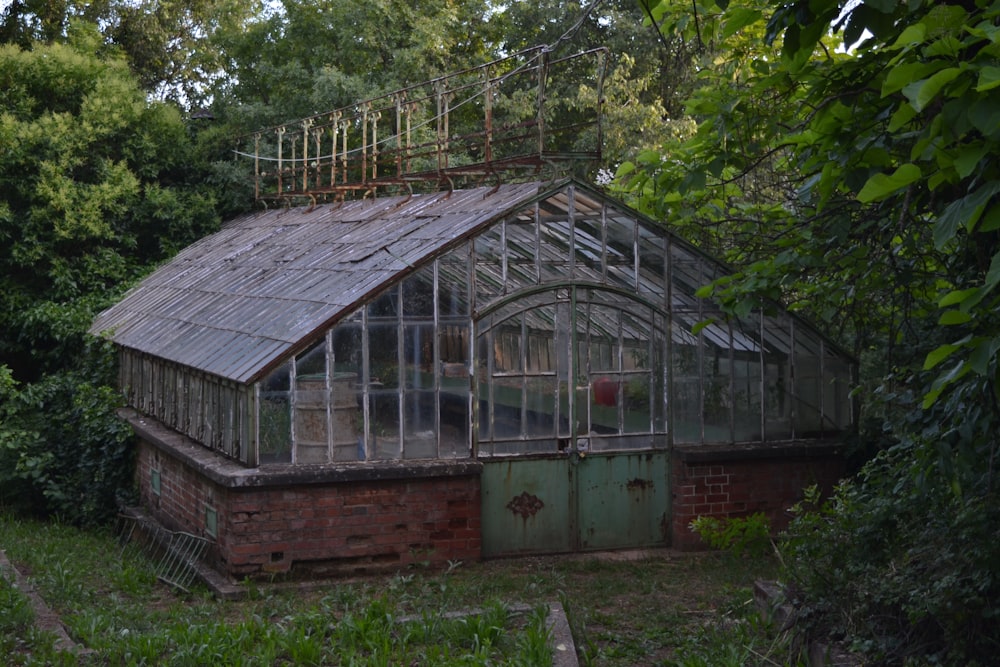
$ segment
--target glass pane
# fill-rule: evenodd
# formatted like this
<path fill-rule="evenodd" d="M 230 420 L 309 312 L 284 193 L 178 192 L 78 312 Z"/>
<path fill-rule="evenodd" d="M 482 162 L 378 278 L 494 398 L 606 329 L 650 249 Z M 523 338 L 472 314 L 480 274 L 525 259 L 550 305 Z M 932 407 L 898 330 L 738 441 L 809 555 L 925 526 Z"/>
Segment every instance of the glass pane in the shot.
<path fill-rule="evenodd" d="M 420 459 L 437 458 L 437 436 L 435 423 L 437 410 L 436 403 L 436 395 L 434 391 L 405 391 L 404 396 L 404 404 L 403 417 L 404 422 L 403 441 L 403 457 L 409 459 Z"/>
<path fill-rule="evenodd" d="M 434 324 L 408 324 L 403 327 L 403 386 L 409 389 L 433 388 L 434 384 Z"/>
<path fill-rule="evenodd" d="M 813 345 L 807 333 L 797 329 L 795 339 L 794 371 L 795 385 L 795 433 L 797 437 L 815 437 L 821 435 L 824 429 L 823 418 L 824 397 L 823 393 L 826 388 L 821 369 L 821 357 L 817 354 L 819 346 Z M 827 430 L 833 430 L 827 425 Z"/>
<path fill-rule="evenodd" d="M 658 303 L 663 303 L 665 296 L 665 274 L 666 240 L 652 231 L 640 225 L 639 230 L 640 277 L 639 288 L 640 294 Z"/>
<path fill-rule="evenodd" d="M 325 463 L 329 460 L 328 451 L 329 434 L 328 423 L 328 412 L 329 404 L 325 374 L 313 374 L 296 375 L 293 433 L 295 444 L 295 453 L 294 462 L 299 463 Z"/>
<path fill-rule="evenodd" d="M 709 282 L 704 270 L 704 260 L 700 257 L 685 249 L 676 243 L 670 245 L 671 260 L 670 267 L 674 295 L 679 298 L 686 299 L 692 298 L 696 291 Z M 674 306 L 675 310 L 679 306 Z"/>
<path fill-rule="evenodd" d="M 432 320 L 434 316 L 433 288 L 434 284 L 433 267 L 429 266 L 419 270 L 402 282 L 402 293 L 403 315 L 410 318 L 424 318 Z"/>
<path fill-rule="evenodd" d="M 466 319 L 470 313 L 469 302 L 469 288 L 470 284 L 468 266 L 468 246 L 464 245 L 459 248 L 447 254 L 438 260 L 439 280 L 439 316 L 442 322 L 449 321 L 453 318 Z"/>
<path fill-rule="evenodd" d="M 847 429 L 852 423 L 852 407 L 850 395 L 852 382 L 851 365 L 847 359 L 831 350 L 827 350 L 824 366 L 825 379 L 824 398 L 824 417 L 825 433 L 827 424 L 835 430 L 842 431 Z"/>
<path fill-rule="evenodd" d="M 447 383 L 443 383 L 440 395 L 440 434 L 439 455 L 443 458 L 458 458 L 470 456 L 471 441 L 470 430 L 471 424 L 468 377 L 464 377 L 462 386 L 453 388 Z"/>
<path fill-rule="evenodd" d="M 296 357 L 296 377 L 300 378 L 308 376 L 321 378 L 325 376 L 327 371 L 325 339 L 313 345 L 310 349 Z"/>
<path fill-rule="evenodd" d="M 539 251 L 540 267 L 543 272 L 542 279 L 544 283 L 546 275 L 565 280 L 568 276 L 567 268 L 570 254 L 570 227 L 563 215 L 554 218 L 545 220 L 540 227 L 540 244 Z"/>
<path fill-rule="evenodd" d="M 362 340 L 362 328 L 360 323 L 354 321 L 335 326 L 331 331 L 335 377 L 342 373 L 352 373 L 359 382 L 361 380 L 363 347 Z"/>
<path fill-rule="evenodd" d="M 760 441 L 762 437 L 761 427 L 762 413 L 761 384 L 761 368 L 759 348 L 757 341 L 757 315 L 733 324 L 733 366 L 732 371 L 734 390 L 734 437 L 736 442 L 745 442 Z"/>
<path fill-rule="evenodd" d="M 526 379 L 524 395 L 523 434 L 528 438 L 543 437 L 553 437 L 556 433 L 556 422 L 555 401 L 557 381 L 553 375 L 530 377 Z"/>
<path fill-rule="evenodd" d="M 622 312 L 622 335 L 623 339 L 622 362 L 622 370 L 649 370 L 653 368 L 650 358 L 650 337 L 654 335 L 649 320 L 627 312 Z"/>
<path fill-rule="evenodd" d="M 586 217 L 578 215 L 575 221 L 574 245 L 576 269 L 578 278 L 603 282 L 604 264 L 604 243 L 601 217 L 599 215 Z"/>
<path fill-rule="evenodd" d="M 331 414 L 333 461 L 351 461 L 365 459 L 363 439 L 363 414 L 361 408 L 361 394 L 358 374 L 350 371 L 337 371 L 331 381 Z"/>
<path fill-rule="evenodd" d="M 369 320 L 395 320 L 399 314 L 398 305 L 398 287 L 392 287 L 373 299 L 367 306 Z"/>
<path fill-rule="evenodd" d="M 764 397 L 765 439 L 772 441 L 792 438 L 791 416 L 792 404 L 790 392 L 791 384 L 791 366 L 790 362 L 791 334 L 788 318 L 764 317 Z"/>
<path fill-rule="evenodd" d="M 608 261 L 609 265 L 630 267 L 634 267 L 636 222 L 633 218 L 622 216 L 610 216 L 607 222 L 607 229 Z"/>
<path fill-rule="evenodd" d="M 507 221 L 506 233 L 507 253 L 507 275 L 506 292 L 510 293 L 531 285 L 537 284 L 537 277 L 536 262 L 537 250 L 535 234 L 535 226 L 533 221 L 517 221 L 516 219 Z"/>
<path fill-rule="evenodd" d="M 400 458 L 401 448 L 400 414 L 400 400 L 398 391 L 380 390 L 369 392 L 369 413 L 371 424 L 371 445 L 369 449 L 370 457 L 376 460 L 396 459 Z"/>
<path fill-rule="evenodd" d="M 374 388 L 396 388 L 400 385 L 397 342 L 398 338 L 398 331 L 396 323 L 386 324 L 369 323 L 369 361 L 370 383 Z"/>
<path fill-rule="evenodd" d="M 268 375 L 260 384 L 260 400 L 258 408 L 259 455 L 260 463 L 291 462 L 291 416 L 289 394 L 289 365 L 285 364 Z"/>
<path fill-rule="evenodd" d="M 701 385 L 701 355 L 697 337 L 691 336 L 688 331 L 682 330 L 680 336 L 676 336 L 672 350 L 671 368 L 672 374 L 671 398 L 673 403 L 674 441 L 678 443 L 702 442 Z"/>
<path fill-rule="evenodd" d="M 503 293 L 504 281 L 502 259 L 501 228 L 498 224 L 485 231 L 474 239 L 475 263 L 475 283 L 477 303 L 487 304 Z"/>
<path fill-rule="evenodd" d="M 522 336 L 521 315 L 515 315 L 493 330 L 493 373 L 498 374 L 522 373 Z"/>
<path fill-rule="evenodd" d="M 622 433 L 651 433 L 651 395 L 650 390 L 652 378 L 650 372 L 643 373 L 625 373 L 622 378 L 622 400 L 623 411 Z"/>
<path fill-rule="evenodd" d="M 665 433 L 670 427 L 667 416 L 668 398 L 667 393 L 666 342 L 666 337 L 664 333 L 666 329 L 664 318 L 657 314 L 654 319 L 655 325 L 653 330 L 655 338 L 651 347 L 650 370 L 652 374 L 653 386 L 651 397 L 651 409 L 653 413 L 653 428 L 655 433 Z M 661 439 L 657 444 L 665 444 L 665 440 Z"/>

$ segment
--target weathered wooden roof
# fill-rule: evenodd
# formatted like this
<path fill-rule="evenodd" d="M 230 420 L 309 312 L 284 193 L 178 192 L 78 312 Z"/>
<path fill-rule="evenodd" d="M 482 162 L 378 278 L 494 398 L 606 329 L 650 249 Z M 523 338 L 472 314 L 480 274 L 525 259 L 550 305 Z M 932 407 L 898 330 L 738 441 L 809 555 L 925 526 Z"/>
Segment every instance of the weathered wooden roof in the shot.
<path fill-rule="evenodd" d="M 415 265 L 538 197 L 540 184 L 529 183 L 429 194 L 348 201 L 311 207 L 273 209 L 246 214 L 224 224 L 222 230 L 195 243 L 133 288 L 120 302 L 98 315 L 89 332 L 108 335 L 117 344 L 239 382 L 251 381 L 276 362 Z"/>

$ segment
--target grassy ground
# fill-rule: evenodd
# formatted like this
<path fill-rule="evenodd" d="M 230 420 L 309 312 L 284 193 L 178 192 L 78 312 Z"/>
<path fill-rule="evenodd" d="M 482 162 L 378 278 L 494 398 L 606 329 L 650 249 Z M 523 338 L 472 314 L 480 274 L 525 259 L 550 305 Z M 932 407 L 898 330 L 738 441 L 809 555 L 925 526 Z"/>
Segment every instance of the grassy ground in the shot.
<path fill-rule="evenodd" d="M 93 652 L 81 657 L 58 651 L 53 637 L 35 629 L 29 605 L 10 581 L 0 580 L 0 664 L 15 665 L 549 665 L 544 616 L 549 602 L 560 601 L 567 612 L 581 665 L 620 666 L 789 664 L 785 642 L 761 622 L 751 599 L 753 578 L 774 576 L 775 564 L 767 560 L 745 560 L 722 554 L 680 555 L 666 550 L 641 559 L 625 559 L 622 555 L 530 558 L 454 564 L 445 570 L 415 569 L 366 578 L 335 581 L 308 591 L 251 584 L 248 598 L 238 602 L 220 602 L 203 589 L 181 594 L 156 581 L 151 564 L 137 551 L 120 548 L 111 532 L 87 531 L 0 515 L 0 547 L 62 620 L 72 639 Z M 481 610 L 472 616 L 452 616 L 451 611 Z M 511 605 L 521 605 L 526 611 L 509 612 Z"/>

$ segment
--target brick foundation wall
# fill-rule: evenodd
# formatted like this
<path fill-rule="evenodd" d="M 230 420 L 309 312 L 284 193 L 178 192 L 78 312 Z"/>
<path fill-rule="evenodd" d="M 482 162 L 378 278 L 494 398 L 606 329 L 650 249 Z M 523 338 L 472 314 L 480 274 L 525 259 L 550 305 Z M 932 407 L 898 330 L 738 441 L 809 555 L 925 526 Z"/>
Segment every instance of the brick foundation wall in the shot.
<path fill-rule="evenodd" d="M 403 462 L 337 466 L 293 466 L 289 464 L 250 469 L 218 455 L 146 417 L 133 414 L 127 417 L 140 438 L 136 476 L 143 506 L 164 526 L 210 538 L 215 568 L 237 579 L 280 575 L 311 577 L 401 568 L 414 563 L 444 564 L 448 561 L 481 559 L 481 464 L 475 461 Z M 787 443 L 779 445 L 677 447 L 671 454 L 669 483 L 672 495 L 670 527 L 671 547 L 687 551 L 707 547 L 688 526 L 697 516 L 740 517 L 763 511 L 776 532 L 788 525 L 787 509 L 801 498 L 803 488 L 816 484 L 827 494 L 845 472 L 842 447 L 835 443 Z M 153 493 L 153 471 L 158 471 L 160 494 Z M 214 512 L 215 532 L 210 531 L 209 512 Z"/>
<path fill-rule="evenodd" d="M 738 447 L 705 447 L 678 448 L 671 459 L 672 519 L 672 547 L 682 550 L 694 550 L 707 548 L 700 537 L 689 529 L 690 522 L 699 516 L 730 517 L 745 517 L 760 511 L 769 517 L 773 533 L 787 527 L 790 518 L 786 511 L 802 497 L 802 489 L 815 484 L 827 495 L 844 474 L 844 457 L 839 444 L 802 444 L 797 445 Z"/>
<path fill-rule="evenodd" d="M 183 530 L 212 540 L 211 565 L 235 579 L 280 575 L 314 577 L 400 568 L 415 563 L 441 564 L 459 560 L 478 560 L 481 555 L 480 466 L 471 462 L 420 464 L 401 463 L 351 467 L 313 466 L 307 468 L 245 469 L 143 418 L 137 459 L 136 478 L 142 504 L 157 521 L 172 530 Z M 153 491 L 154 470 L 159 474 L 159 495 Z M 214 510 L 214 536 L 209 515 Z"/>

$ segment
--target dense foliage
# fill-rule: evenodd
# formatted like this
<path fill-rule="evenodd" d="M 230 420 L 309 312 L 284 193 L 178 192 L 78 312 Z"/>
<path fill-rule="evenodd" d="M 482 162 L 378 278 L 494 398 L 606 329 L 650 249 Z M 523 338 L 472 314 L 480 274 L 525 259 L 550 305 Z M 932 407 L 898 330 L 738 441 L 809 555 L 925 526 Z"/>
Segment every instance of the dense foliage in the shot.
<path fill-rule="evenodd" d="M 95 315 L 149 268 L 218 225 L 219 214 L 210 162 L 200 157 L 193 129 L 173 106 L 149 102 L 123 59 L 93 56 L 100 37 L 84 25 L 70 31 L 68 43 L 36 44 L 29 51 L 14 45 L 0 46 L 0 219 L 0 406 L 0 503 L 20 505 L 78 522 L 98 521 L 113 512 L 115 494 L 129 479 L 126 434 L 113 412 L 118 399 L 109 370 L 113 361 L 85 333 Z"/>
<path fill-rule="evenodd" d="M 687 107 L 700 121 L 694 138 L 642 153 L 618 169 L 627 193 L 644 209 L 673 222 L 742 269 L 738 274 L 704 288 L 740 314 L 770 296 L 825 322 L 865 361 L 862 381 L 863 441 L 883 450 L 824 507 L 802 513 L 785 546 L 790 573 L 817 625 L 845 634 L 877 659 L 895 663 L 909 658 L 959 664 L 990 661 L 1000 640 L 997 489 L 993 477 L 998 428 L 997 326 L 1000 274 L 1000 167 L 994 159 L 1000 149 L 1000 44 L 1000 3 L 803 0 L 773 7 L 767 2 L 719 2 L 649 3 L 647 17 L 663 31 L 689 30 L 703 43 L 702 85 Z"/>

